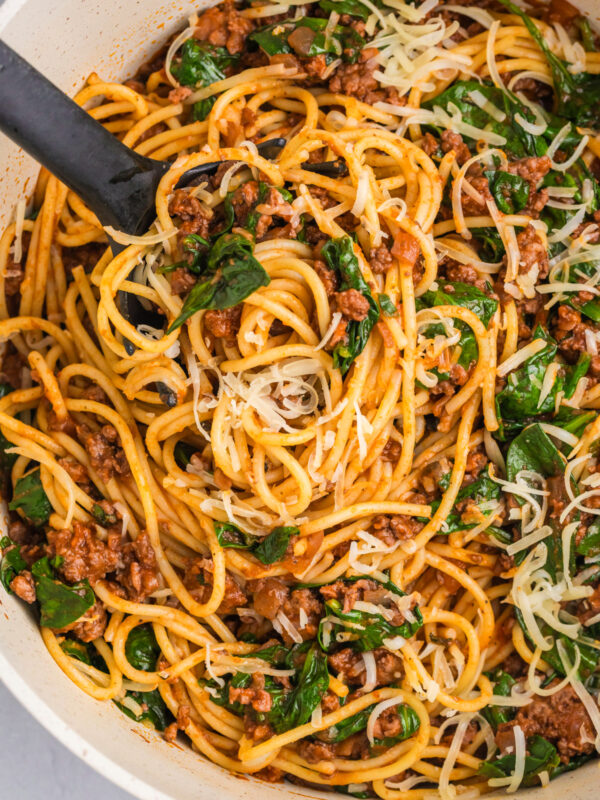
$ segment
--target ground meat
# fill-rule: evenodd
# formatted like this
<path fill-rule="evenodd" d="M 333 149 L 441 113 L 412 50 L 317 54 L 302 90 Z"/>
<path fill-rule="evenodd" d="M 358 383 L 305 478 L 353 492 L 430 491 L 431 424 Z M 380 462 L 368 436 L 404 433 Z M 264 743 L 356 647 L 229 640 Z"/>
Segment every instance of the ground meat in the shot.
<path fill-rule="evenodd" d="M 586 329 L 595 333 L 597 329 L 592 322 L 582 321 L 581 313 L 567 306 L 561 305 L 558 310 L 558 314 L 553 332 L 557 340 L 560 354 L 570 363 L 576 363 L 581 353 L 588 352 L 586 337 Z M 587 376 L 595 380 L 600 377 L 600 356 L 594 355 L 591 359 L 590 367 Z"/>
<path fill-rule="evenodd" d="M 551 0 L 547 6 L 542 6 L 544 9 L 543 17 L 545 21 L 551 24 L 555 23 L 559 23 L 568 29 L 581 14 L 579 10 L 566 0 Z"/>
<path fill-rule="evenodd" d="M 519 272 L 522 274 L 527 274 L 533 269 L 537 267 L 538 271 L 537 279 L 542 279 L 547 276 L 549 268 L 549 264 L 547 251 L 543 243 L 536 230 L 532 225 L 528 225 L 526 229 L 517 235 L 517 243 L 520 251 Z"/>
<path fill-rule="evenodd" d="M 335 294 L 335 300 L 337 308 L 347 320 L 361 321 L 366 318 L 370 309 L 370 304 L 368 298 L 356 289 L 349 289 Z"/>
<path fill-rule="evenodd" d="M 482 202 L 468 194 L 463 190 L 461 197 L 461 202 L 464 214 L 467 215 L 478 216 L 487 213 L 487 206 L 486 201 L 492 199 L 487 178 L 483 176 L 467 177 L 469 184 L 479 193 Z"/>
<path fill-rule="evenodd" d="M 461 135 L 449 130 L 444 130 L 441 135 L 441 148 L 444 154 L 454 150 L 457 163 L 462 166 L 471 156 L 468 146 L 465 144 Z"/>
<path fill-rule="evenodd" d="M 335 71 L 329 81 L 329 90 L 334 93 L 339 93 L 356 98 L 361 101 L 371 105 L 379 101 L 400 105 L 405 105 L 406 99 L 398 94 L 397 90 L 392 87 L 382 87 L 374 76 L 374 72 L 378 69 L 377 56 L 379 51 L 375 48 L 366 48 L 361 51 L 357 63 L 352 64 L 346 63 L 339 66 Z"/>
<path fill-rule="evenodd" d="M 274 783 L 279 783 L 283 781 L 284 776 L 284 772 L 280 769 L 271 765 L 270 765 L 252 773 L 254 777 L 267 782 Z"/>
<path fill-rule="evenodd" d="M 402 450 L 402 444 L 396 440 L 390 439 L 385 444 L 380 457 L 384 461 L 393 463 L 397 462 L 400 457 Z"/>
<path fill-rule="evenodd" d="M 184 584 L 196 600 L 200 603 L 206 603 L 212 594 L 213 588 L 213 578 L 214 564 L 211 558 L 197 558 L 189 561 L 184 574 Z M 226 572 L 224 597 L 216 613 L 224 615 L 231 614 L 239 607 L 246 606 L 248 602 L 246 595 L 237 581 L 230 573 Z"/>
<path fill-rule="evenodd" d="M 21 388 L 22 381 L 23 369 L 27 362 L 25 358 L 14 347 L 10 341 L 6 345 L 6 347 L 1 362 L 0 381 L 8 384 L 16 389 Z"/>
<path fill-rule="evenodd" d="M 386 273 L 393 266 L 393 258 L 391 253 L 387 246 L 382 245 L 372 250 L 370 258 L 370 265 L 373 273 L 378 274 Z"/>
<path fill-rule="evenodd" d="M 373 736 L 375 739 L 394 738 L 400 735 L 403 731 L 403 727 L 402 722 L 396 707 L 392 707 L 385 710 L 378 716 L 373 729 Z"/>
<path fill-rule="evenodd" d="M 235 190 L 231 199 L 234 212 L 235 220 L 239 225 L 244 226 L 249 214 L 253 211 L 258 201 L 259 193 L 259 186 L 257 181 L 247 181 Z"/>
<path fill-rule="evenodd" d="M 192 91 L 189 87 L 185 86 L 178 86 L 170 91 L 168 96 L 169 102 L 173 104 L 177 104 L 181 102 L 191 95 Z"/>
<path fill-rule="evenodd" d="M 486 289 L 486 279 L 481 277 L 474 266 L 460 263 L 445 256 L 440 263 L 440 266 L 443 270 L 448 281 L 453 282 L 460 282 L 469 284 L 474 286 L 482 291 Z"/>
<path fill-rule="evenodd" d="M 242 309 L 242 304 L 223 310 L 211 310 L 207 311 L 204 317 L 204 324 L 207 330 L 213 337 L 229 339 L 237 334 L 240 328 Z"/>
<path fill-rule="evenodd" d="M 62 574 L 69 583 L 75 583 L 87 579 L 93 584 L 115 570 L 120 563 L 120 543 L 118 534 L 109 534 L 106 544 L 97 537 L 95 525 L 83 523 L 77 520 L 73 524 L 73 529 L 50 530 L 47 535 L 49 556 L 60 556 L 63 560 L 59 569 Z"/>
<path fill-rule="evenodd" d="M 353 684 L 364 684 L 366 677 L 366 671 L 362 654 L 355 652 L 351 647 L 346 647 L 328 657 L 328 663 L 333 673 L 343 676 L 343 679 Z M 400 682 L 404 675 L 403 662 L 400 658 L 384 648 L 378 648 L 373 651 L 376 663 L 376 685 L 384 685 Z"/>
<path fill-rule="evenodd" d="M 591 753 L 594 749 L 595 732 L 589 716 L 583 704 L 576 694 L 570 685 L 548 697 L 535 696 L 531 703 L 519 710 L 514 720 L 499 725 L 496 735 L 496 743 L 504 754 L 511 746 L 514 752 L 514 739 L 513 728 L 518 724 L 526 737 L 539 735 L 555 744 L 562 762 L 567 764 L 572 757 L 584 753 Z M 549 686 L 557 684 L 559 679 L 555 679 Z"/>
<path fill-rule="evenodd" d="M 257 242 L 267 237 L 267 232 L 274 224 L 274 218 L 277 217 L 286 220 L 293 220 L 290 225 L 286 226 L 289 235 L 285 238 L 296 238 L 297 232 L 301 224 L 299 216 L 294 219 L 294 210 L 290 204 L 285 200 L 280 192 L 275 187 L 270 187 L 266 198 L 264 202 L 259 204 L 256 209 L 260 214 L 256 227 L 255 233 Z M 277 235 L 280 235 L 280 229 L 277 229 Z"/>
<path fill-rule="evenodd" d="M 327 266 L 325 262 L 317 258 L 314 262 L 314 269 L 324 286 L 328 297 L 333 297 L 336 293 L 338 285 L 338 280 L 334 271 Z"/>
<path fill-rule="evenodd" d="M 105 608 L 101 602 L 97 601 L 84 615 L 74 622 L 64 628 L 58 629 L 53 629 L 55 633 L 62 634 L 70 632 L 78 639 L 84 642 L 90 642 L 102 636 L 107 626 L 107 613 Z"/>
<path fill-rule="evenodd" d="M 4 286 L 5 296 L 10 297 L 20 294 L 20 289 L 24 276 L 24 268 L 26 257 L 26 253 L 29 245 L 30 237 L 29 232 L 24 232 L 22 241 L 23 251 L 22 257 L 20 262 L 16 262 L 11 255 L 8 258 L 4 273 L 5 282 Z"/>
<path fill-rule="evenodd" d="M 237 10 L 233 0 L 225 0 L 225 2 L 207 10 L 199 16 L 194 32 L 194 37 L 199 40 L 208 42 L 214 46 L 225 47 L 232 54 L 242 53 L 246 39 L 255 26 L 251 20 L 241 16 Z"/>
<path fill-rule="evenodd" d="M 34 543 L 38 538 L 38 533 L 34 527 L 20 518 L 10 521 L 9 527 L 8 536 L 16 545 L 28 545 Z"/>
<path fill-rule="evenodd" d="M 263 722 L 258 722 L 251 716 L 247 714 L 244 719 L 244 730 L 247 737 L 254 742 L 266 740 L 274 735 L 273 729 L 269 723 Z"/>
<path fill-rule="evenodd" d="M 371 533 L 388 546 L 395 544 L 396 542 L 413 538 L 423 528 L 424 523 L 418 521 L 416 518 L 405 515 L 395 515 L 391 516 L 379 515 L 373 519 Z"/>
<path fill-rule="evenodd" d="M 205 238 L 209 235 L 210 229 L 211 213 L 204 207 L 199 199 L 183 189 L 176 189 L 169 201 L 168 208 L 170 216 L 178 216 L 183 222 L 179 230 L 180 238 L 192 234 L 198 234 Z"/>
<path fill-rule="evenodd" d="M 316 635 L 320 619 L 323 615 L 323 605 L 313 592 L 309 589 L 292 589 L 279 578 L 268 578 L 248 583 L 248 588 L 253 594 L 253 606 L 257 613 L 271 620 L 275 620 L 280 611 L 285 615 L 300 634 L 304 640 L 313 639 Z M 293 644 L 292 640 L 285 628 L 281 628 L 281 634 L 286 644 Z M 301 625 L 300 614 L 302 610 L 307 619 Z"/>
<path fill-rule="evenodd" d="M 76 425 L 77 436 L 83 444 L 89 455 L 92 468 L 97 471 L 101 478 L 105 483 L 114 477 L 126 478 L 130 476 L 130 469 L 124 451 L 120 446 L 118 433 L 112 425 L 103 425 L 100 431 L 94 433 L 85 425 Z"/>
<path fill-rule="evenodd" d="M 48 414 L 48 427 L 50 431 L 58 431 L 64 433 L 66 433 L 71 436 L 75 436 L 76 432 L 76 426 L 71 416 L 67 414 L 67 417 L 60 417 L 51 409 Z"/>
<path fill-rule="evenodd" d="M 33 603 L 36 599 L 35 585 L 32 574 L 29 571 L 25 570 L 15 577 L 10 583 L 11 590 L 21 599 L 28 603 Z"/>
<path fill-rule="evenodd" d="M 106 244 L 98 242 L 91 242 L 77 247 L 66 247 L 62 248 L 62 259 L 64 267 L 68 277 L 70 278 L 73 269 L 78 266 L 83 266 L 85 272 L 90 273 L 106 250 Z"/>
<path fill-rule="evenodd" d="M 463 481 L 463 485 L 468 485 L 475 481 L 489 461 L 487 456 L 481 447 L 478 447 L 469 451 L 465 469 L 465 475 Z"/>
<path fill-rule="evenodd" d="M 313 764 L 322 761 L 332 761 L 336 756 L 336 744 L 319 741 L 313 741 L 306 739 L 301 739 L 298 745 L 298 754 L 308 762 Z"/>
<path fill-rule="evenodd" d="M 96 384 L 92 383 L 84 389 L 82 393 L 82 397 L 93 401 L 106 404 L 108 400 L 107 396 L 102 388 Z"/>
<path fill-rule="evenodd" d="M 548 199 L 548 193 L 547 189 L 541 189 L 538 193 L 537 189 L 538 185 L 551 168 L 551 159 L 547 156 L 540 157 L 530 157 L 517 160 L 507 165 L 506 170 L 508 173 L 516 175 L 528 181 L 529 187 L 529 195 L 527 204 L 523 210 L 523 212 L 535 218 L 539 217 L 540 212 L 544 207 Z"/>
<path fill-rule="evenodd" d="M 135 540 L 128 542 L 122 546 L 121 555 L 121 565 L 116 574 L 117 581 L 127 592 L 129 599 L 138 602 L 142 602 L 161 586 L 158 567 L 155 554 L 148 535 L 146 531 L 142 531 Z"/>
<path fill-rule="evenodd" d="M 87 470 L 84 465 L 83 465 L 71 457 L 57 459 L 58 463 L 69 475 L 75 483 L 84 484 L 89 482 L 89 478 Z"/>
<path fill-rule="evenodd" d="M 361 579 L 352 583 L 348 584 L 340 580 L 320 588 L 319 592 L 325 600 L 336 599 L 342 606 L 344 613 L 352 610 L 357 601 L 363 601 L 387 605 L 390 612 L 390 621 L 392 625 L 401 625 L 404 621 L 404 616 L 391 601 L 388 591 L 377 582 L 369 579 Z"/>
<path fill-rule="evenodd" d="M 265 676 L 259 673 L 253 673 L 251 681 L 251 685 L 247 688 L 237 688 L 230 685 L 229 692 L 229 702 L 232 703 L 238 702 L 243 705 L 249 705 L 256 711 L 265 713 L 270 711 L 272 706 L 272 697 L 270 693 L 265 690 Z"/>
<path fill-rule="evenodd" d="M 171 274 L 171 295 L 187 295 L 197 282 L 197 277 L 185 267 L 181 266 L 175 269 Z"/>

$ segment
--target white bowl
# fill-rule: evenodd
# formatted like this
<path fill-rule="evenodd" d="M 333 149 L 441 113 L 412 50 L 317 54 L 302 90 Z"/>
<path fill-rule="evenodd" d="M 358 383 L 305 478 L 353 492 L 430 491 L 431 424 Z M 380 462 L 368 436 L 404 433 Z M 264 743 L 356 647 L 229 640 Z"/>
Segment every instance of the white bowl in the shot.
<path fill-rule="evenodd" d="M 46 650 L 32 616 L 24 604 L 0 590 L 0 678 L 31 714 L 66 746 L 104 776 L 142 800 L 249 800 L 260 796 L 262 800 L 285 800 L 292 797 L 325 796 L 305 788 L 265 783 L 226 772 L 179 744 L 168 744 L 160 735 L 132 722 L 111 703 L 100 703 L 88 697 L 63 675 Z M 128 78 L 193 11 L 211 2 L 160 2 L 156 0 L 6 0 L 0 8 L 0 36 L 64 90 L 73 94 L 92 70 L 109 79 Z M 15 203 L 23 192 L 32 193 L 37 165 L 0 134 L 0 163 L 5 164 L 0 177 L 0 227 L 9 222 Z M 547 788 L 518 792 L 518 798 L 534 800 L 593 800 L 598 797 L 599 761 L 560 778 Z M 600 15 L 600 0 L 579 0 L 597 20 Z"/>

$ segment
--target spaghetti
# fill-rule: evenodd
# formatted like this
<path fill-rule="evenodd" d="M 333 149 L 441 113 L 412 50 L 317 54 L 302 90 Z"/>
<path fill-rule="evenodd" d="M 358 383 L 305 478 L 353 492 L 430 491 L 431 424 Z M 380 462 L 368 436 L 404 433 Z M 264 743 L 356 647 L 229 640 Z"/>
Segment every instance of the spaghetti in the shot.
<path fill-rule="evenodd" d="M 595 32 L 565 0 L 528 15 L 509 1 L 480 5 L 329 0 L 236 5 L 228 1 L 198 15 L 132 82 L 110 83 L 93 74 L 75 100 L 128 146 L 171 164 L 156 192 L 156 222 L 147 234 L 135 237 L 103 227 L 79 198 L 42 169 L 29 214 L 23 201 L 0 241 L 0 337 L 4 343 L 0 441 L 11 520 L 0 569 L 5 588 L 36 607 L 45 645 L 63 672 L 92 698 L 115 701 L 127 715 L 174 738 L 181 729 L 201 755 L 232 771 L 386 800 L 476 797 L 492 788 L 542 784 L 600 751 L 598 664 L 600 624 L 600 482 L 598 478 L 600 285 L 600 53 Z M 113 256 L 107 235 L 125 247 Z M 180 187 L 192 167 L 200 177 Z"/>

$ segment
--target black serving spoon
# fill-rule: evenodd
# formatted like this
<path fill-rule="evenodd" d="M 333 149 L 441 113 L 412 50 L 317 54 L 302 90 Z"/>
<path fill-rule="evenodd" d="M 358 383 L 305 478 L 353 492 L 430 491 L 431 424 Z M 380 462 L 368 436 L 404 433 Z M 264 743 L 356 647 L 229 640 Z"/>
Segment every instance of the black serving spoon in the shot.
<path fill-rule="evenodd" d="M 0 130 L 33 157 L 80 197 L 104 225 L 131 235 L 140 235 L 146 232 L 156 217 L 155 196 L 159 182 L 170 167 L 170 163 L 145 157 L 124 145 L 71 99 L 6 44 L 0 40 Z M 122 315 L 133 325 L 146 324 L 161 328 L 162 319 L 156 314 L 145 309 L 135 295 L 119 291 L 119 303 Z M 214 174 L 221 162 L 212 162 L 193 168 L 182 175 L 175 188 L 191 185 L 202 176 Z M 337 177 L 345 173 L 345 165 L 337 161 L 302 165 L 307 170 Z M 286 144 L 285 138 L 276 138 L 257 144 L 258 151 L 266 158 L 275 158 Z M 173 394 L 167 387 L 158 386 L 163 402 L 170 406 L 177 402 Z M 111 239 L 110 245 L 115 256 L 125 248 Z M 135 351 L 132 343 L 126 340 L 123 345 L 130 355 Z"/>

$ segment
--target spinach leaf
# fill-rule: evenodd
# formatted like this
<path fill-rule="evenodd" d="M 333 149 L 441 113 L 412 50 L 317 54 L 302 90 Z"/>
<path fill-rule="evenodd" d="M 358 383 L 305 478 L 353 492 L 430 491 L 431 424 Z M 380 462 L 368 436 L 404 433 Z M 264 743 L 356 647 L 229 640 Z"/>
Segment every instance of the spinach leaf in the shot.
<path fill-rule="evenodd" d="M 338 723 L 317 735 L 318 739 L 331 743 L 338 743 L 344 741 L 352 735 L 365 729 L 370 715 L 375 707 L 374 703 L 356 714 L 342 720 Z M 389 747 L 414 735 L 420 726 L 420 719 L 410 706 L 402 705 L 393 707 L 401 721 L 401 731 L 397 736 L 374 740 L 374 747 Z"/>
<path fill-rule="evenodd" d="M 366 22 L 372 11 L 358 0 L 320 0 L 319 7 L 329 15 L 332 12 L 336 12 L 341 15 L 346 14 L 357 17 Z M 375 5 L 379 5 L 376 1 Z"/>
<path fill-rule="evenodd" d="M 0 581 L 8 593 L 13 593 L 9 585 L 15 577 L 22 571 L 27 569 L 27 564 L 21 554 L 20 546 L 16 545 L 9 537 L 3 537 L 0 541 L 0 547 L 3 551 L 2 560 L 0 564 Z M 12 548 L 7 551 L 10 546 Z"/>
<path fill-rule="evenodd" d="M 553 418 L 552 423 L 575 435 L 579 438 L 589 423 L 596 418 L 596 411 L 580 411 L 567 406 L 560 405 L 558 414 Z M 566 451 L 566 444 L 562 449 Z"/>
<path fill-rule="evenodd" d="M 420 297 L 417 302 L 417 309 L 445 305 L 457 305 L 468 309 L 478 316 L 486 327 L 496 311 L 498 304 L 496 300 L 490 298 L 481 291 L 469 284 L 458 282 L 445 282 L 435 290 L 430 290 Z M 475 336 L 470 326 L 460 320 L 455 320 L 454 325 L 461 333 L 461 337 L 458 343 L 461 349 L 457 364 L 467 369 L 478 357 L 478 350 Z M 424 334 L 430 338 L 440 334 L 444 336 L 444 327 L 440 324 L 434 324 L 427 327 Z M 445 374 L 438 374 L 439 380 L 446 380 L 449 376 Z"/>
<path fill-rule="evenodd" d="M 77 584 L 69 586 L 56 579 L 54 571 L 54 564 L 45 556 L 36 562 L 31 569 L 35 584 L 37 599 L 40 605 L 40 623 L 43 627 L 60 628 L 67 627 L 84 615 L 95 603 L 95 596 L 87 579 Z"/>
<path fill-rule="evenodd" d="M 223 310 L 237 305 L 262 286 L 267 286 L 271 281 L 265 270 L 252 254 L 252 245 L 244 236 L 236 234 L 223 234 L 215 243 L 209 252 L 203 276 L 208 279 L 197 283 L 186 297 L 180 314 L 172 323 L 167 333 L 177 329 L 189 318 L 200 310 L 211 309 Z"/>
<path fill-rule="evenodd" d="M 506 454 L 507 477 L 509 481 L 514 482 L 518 473 L 522 470 L 528 470 L 536 472 L 547 478 L 562 474 L 565 468 L 566 460 L 549 437 L 538 424 L 534 424 L 523 430 L 511 443 Z"/>
<path fill-rule="evenodd" d="M 295 645 L 287 652 L 285 663 L 291 665 L 299 655 L 305 654 L 305 660 L 297 677 L 292 678 L 293 684 L 291 691 L 287 690 L 271 676 L 264 675 L 265 689 L 271 696 L 271 709 L 266 712 L 259 712 L 237 701 L 230 702 L 229 688 L 248 688 L 251 684 L 252 676 L 246 673 L 238 672 L 220 688 L 214 681 L 201 681 L 201 684 L 210 688 L 213 702 L 241 715 L 248 713 L 258 722 L 268 722 L 278 734 L 303 724 L 309 720 L 314 710 L 319 704 L 329 685 L 329 677 L 326 657 L 315 643 L 306 642 L 301 645 Z M 267 654 L 266 649 L 253 653 L 253 657 L 263 657 L 260 653 Z M 280 658 L 278 644 L 274 657 Z"/>
<path fill-rule="evenodd" d="M 569 372 L 564 385 L 564 394 L 567 399 L 571 398 L 576 390 L 579 380 L 586 375 L 591 363 L 591 356 L 587 353 L 581 353 L 577 362 Z"/>
<path fill-rule="evenodd" d="M 566 460 L 550 438 L 537 423 L 526 428 L 511 442 L 506 455 L 507 474 L 508 480 L 514 482 L 520 470 L 536 472 L 548 480 L 551 493 L 558 495 L 557 499 L 563 499 L 566 505 L 569 501 L 564 485 L 563 476 Z M 562 571 L 562 527 L 557 519 L 551 516 L 545 521 L 553 532 L 543 540 L 547 548 L 546 568 L 554 580 L 558 572 Z M 573 550 L 571 554 L 572 561 L 571 568 L 575 568 Z M 517 501 L 521 506 L 524 501 L 516 496 Z M 527 552 L 523 550 L 520 556 L 524 558 Z M 573 480 L 573 490 L 578 491 Z"/>
<path fill-rule="evenodd" d="M 516 682 L 514 678 L 499 667 L 495 671 L 486 673 L 486 676 L 494 683 L 494 695 L 507 697 L 511 695 L 511 690 Z M 480 711 L 484 717 L 492 726 L 495 730 L 501 724 L 509 721 L 515 716 L 515 710 L 510 707 L 489 705 Z"/>
<path fill-rule="evenodd" d="M 250 548 L 256 538 L 246 533 L 233 524 L 216 521 L 213 524 L 217 539 L 220 545 L 225 548 L 246 549 Z"/>
<path fill-rule="evenodd" d="M 470 229 L 474 241 L 477 245 L 479 249 L 479 254 L 482 260 L 490 263 L 499 262 L 505 254 L 505 248 L 501 236 L 496 228 L 488 227 L 482 228 L 474 228 Z"/>
<path fill-rule="evenodd" d="M 217 99 L 215 95 L 196 102 L 192 105 L 192 121 L 204 121 L 208 116 Z"/>
<path fill-rule="evenodd" d="M 595 40 L 593 31 L 587 18 L 580 16 L 576 20 L 576 24 L 579 29 L 583 46 L 586 52 L 596 52 Z"/>
<path fill-rule="evenodd" d="M 214 527 L 220 546 L 227 548 L 247 549 L 260 561 L 264 564 L 271 564 L 282 559 L 285 554 L 291 537 L 299 535 L 299 529 L 294 526 L 279 526 L 275 528 L 265 537 L 261 539 L 246 533 L 231 523 L 223 523 L 214 521 Z"/>
<path fill-rule="evenodd" d="M 325 54 L 327 64 L 339 56 L 348 63 L 355 63 L 365 42 L 360 35 L 350 27 L 336 26 L 327 37 L 325 31 L 329 20 L 325 18 L 302 17 L 297 20 L 286 20 L 253 32 L 248 38 L 256 43 L 269 56 L 285 53 L 294 53 L 302 58 L 311 58 Z"/>
<path fill-rule="evenodd" d="M 600 555 L 600 521 L 596 519 L 587 528 L 583 537 L 576 546 L 576 553 L 585 557 L 592 557 Z"/>
<path fill-rule="evenodd" d="M 88 665 L 91 665 L 91 661 L 88 648 L 85 644 L 77 640 L 69 639 L 65 638 L 60 644 L 61 649 L 69 656 L 78 660 Z"/>
<path fill-rule="evenodd" d="M 484 174 L 488 181 L 490 191 L 494 198 L 499 209 L 506 214 L 513 214 L 522 210 L 527 204 L 529 197 L 529 184 L 524 178 L 501 170 L 495 171 L 485 171 Z"/>
<path fill-rule="evenodd" d="M 502 493 L 500 485 L 492 479 L 490 472 L 490 465 L 488 464 L 475 481 L 461 488 L 458 493 L 452 510 L 447 517 L 440 533 L 447 534 L 472 528 L 476 526 L 477 522 L 467 522 L 462 520 L 462 513 L 455 510 L 457 505 L 467 499 L 471 499 L 485 517 L 492 513 L 492 508 L 501 497 Z M 436 511 L 440 504 L 441 498 L 431 502 L 432 514 Z M 439 487 L 445 490 L 447 486 L 442 486 L 442 480 Z"/>
<path fill-rule="evenodd" d="M 152 626 L 149 623 L 134 627 L 129 634 L 125 646 L 125 655 L 130 664 L 136 669 L 144 671 L 151 671 L 155 669 L 160 652 L 160 648 L 156 640 Z"/>
<path fill-rule="evenodd" d="M 314 643 L 308 651 L 296 685 L 286 698 L 285 702 L 283 719 L 277 723 L 275 728 L 277 732 L 281 732 L 282 725 L 286 731 L 303 724 L 309 720 L 314 710 L 320 703 L 329 686 L 329 677 L 327 665 L 327 658 Z"/>
<path fill-rule="evenodd" d="M 505 387 L 496 396 L 496 410 L 500 426 L 496 436 L 502 440 L 506 440 L 507 436 L 517 432 L 540 415 L 554 413 L 556 394 L 564 388 L 564 377 L 559 373 L 555 379 L 552 389 L 544 400 L 539 403 L 543 379 L 548 366 L 556 360 L 557 347 L 555 341 L 539 324 L 533 334 L 533 339 L 543 339 L 547 343 L 543 349 L 529 358 L 516 370 L 509 373 Z"/>
<path fill-rule="evenodd" d="M 349 235 L 335 239 L 331 239 L 326 242 L 321 251 L 321 255 L 328 265 L 336 274 L 339 280 L 339 291 L 354 289 L 360 292 L 367 298 L 370 307 L 366 318 L 360 321 L 354 320 L 349 320 L 346 327 L 347 343 L 341 342 L 336 345 L 333 351 L 333 364 L 344 374 L 348 371 L 355 358 L 361 353 L 366 345 L 371 331 L 379 318 L 379 309 L 360 270 L 358 259 L 354 252 L 353 241 Z"/>
<path fill-rule="evenodd" d="M 556 748 L 544 738 L 536 735 L 528 738 L 526 742 L 527 754 L 525 758 L 525 771 L 521 786 L 531 786 L 538 782 L 536 777 L 541 771 L 546 771 L 551 775 L 560 762 Z M 482 762 L 479 766 L 479 773 L 487 778 L 495 778 L 509 776 L 514 773 L 516 758 L 514 754 L 508 754 L 491 761 Z"/>
<path fill-rule="evenodd" d="M 384 293 L 379 293 L 378 298 L 379 306 L 384 316 L 393 317 L 398 316 L 398 310 L 388 295 Z"/>
<path fill-rule="evenodd" d="M 430 290 L 421 296 L 422 307 L 432 307 L 442 305 L 457 305 L 468 309 L 478 316 L 487 328 L 498 307 L 498 302 L 494 299 L 487 296 L 480 290 L 469 284 L 458 282 L 449 282 L 445 281 L 435 290 Z"/>
<path fill-rule="evenodd" d="M 600 120 L 600 76 L 584 72 L 574 74 L 569 71 L 567 63 L 558 58 L 551 50 L 532 19 L 510 0 L 499 0 L 511 12 L 520 17 L 532 37 L 536 42 L 544 54 L 552 73 L 557 99 L 557 113 L 581 126 L 598 127 Z"/>
<path fill-rule="evenodd" d="M 52 510 L 52 506 L 42 486 L 39 467 L 18 480 L 15 486 L 12 500 L 9 504 L 9 509 L 22 511 L 23 515 L 38 528 L 48 522 Z"/>
<path fill-rule="evenodd" d="M 131 709 L 116 701 L 115 702 L 119 709 L 128 717 L 137 722 L 144 723 L 149 723 L 158 731 L 162 731 L 175 720 L 164 702 L 158 690 L 150 692 L 127 691 L 127 696 L 131 698 L 140 705 L 141 709 L 140 713 L 136 715 Z"/>
<path fill-rule="evenodd" d="M 215 47 L 191 38 L 184 42 L 179 63 L 171 64 L 171 72 L 181 85 L 196 87 L 200 86 L 206 87 L 226 77 L 224 70 L 239 60 L 239 55 L 232 55 L 223 47 Z"/>
<path fill-rule="evenodd" d="M 501 147 L 511 158 L 521 158 L 529 156 L 542 156 L 548 147 L 543 137 L 531 135 L 517 123 L 515 116 L 518 112 L 525 120 L 533 121 L 532 111 L 525 106 L 511 93 L 502 90 L 490 84 L 471 80 L 456 82 L 435 98 L 422 103 L 422 107 L 432 110 L 439 106 L 448 113 L 460 115 L 461 120 L 477 128 L 490 130 L 505 138 L 507 142 Z M 473 100 L 473 92 L 482 95 L 497 107 L 503 110 L 506 115 L 505 120 L 499 121 L 493 117 Z M 475 140 L 468 137 L 463 137 L 470 148 L 474 148 Z"/>
<path fill-rule="evenodd" d="M 95 502 L 92 508 L 92 514 L 94 518 L 99 525 L 103 526 L 114 525 L 117 521 L 117 516 L 114 514 L 108 514 L 101 505 Z"/>
<path fill-rule="evenodd" d="M 299 535 L 299 529 L 294 526 L 278 526 L 271 531 L 266 537 L 259 541 L 252 551 L 253 555 L 264 564 L 272 564 L 282 559 L 286 552 L 291 537 L 295 535 Z"/>
<path fill-rule="evenodd" d="M 393 625 L 380 614 L 352 609 L 344 613 L 341 603 L 336 599 L 328 599 L 325 604 L 330 619 L 320 621 L 318 633 L 318 639 L 322 649 L 326 652 L 331 652 L 337 645 L 337 633 L 350 634 L 348 643 L 359 652 L 365 652 L 384 646 L 384 641 L 398 636 L 407 639 L 414 635 L 423 625 L 423 618 L 420 610 L 417 606 L 411 611 L 414 616 L 413 621 L 405 620 L 402 624 L 397 626 Z M 376 581 L 389 592 L 401 596 L 406 595 L 394 583 L 389 581 Z M 354 583 L 363 576 L 359 576 L 354 578 L 344 579 L 343 583 Z"/>

